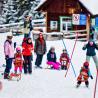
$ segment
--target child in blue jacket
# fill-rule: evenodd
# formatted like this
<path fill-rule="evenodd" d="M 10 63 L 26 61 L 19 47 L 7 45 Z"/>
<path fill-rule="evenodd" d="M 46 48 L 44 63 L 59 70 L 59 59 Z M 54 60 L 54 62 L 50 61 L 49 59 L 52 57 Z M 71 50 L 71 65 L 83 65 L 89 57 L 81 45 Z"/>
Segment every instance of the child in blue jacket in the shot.
<path fill-rule="evenodd" d="M 55 48 L 53 47 L 51 47 L 47 55 L 47 62 L 48 66 L 49 66 L 54 69 L 58 69 L 56 70 L 60 69 L 60 63 L 58 62 L 57 61 L 55 50 Z"/>

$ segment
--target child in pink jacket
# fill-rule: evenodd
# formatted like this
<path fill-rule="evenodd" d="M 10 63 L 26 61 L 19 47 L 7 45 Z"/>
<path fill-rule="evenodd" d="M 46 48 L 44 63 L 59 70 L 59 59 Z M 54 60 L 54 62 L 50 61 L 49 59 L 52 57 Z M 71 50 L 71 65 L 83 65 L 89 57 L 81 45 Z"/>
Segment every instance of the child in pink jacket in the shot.
<path fill-rule="evenodd" d="M 17 71 L 19 67 L 19 72 L 22 73 L 22 68 L 23 64 L 22 55 L 20 47 L 17 47 L 16 50 L 14 61 L 15 70 L 14 68 L 14 70 L 17 75 Z"/>

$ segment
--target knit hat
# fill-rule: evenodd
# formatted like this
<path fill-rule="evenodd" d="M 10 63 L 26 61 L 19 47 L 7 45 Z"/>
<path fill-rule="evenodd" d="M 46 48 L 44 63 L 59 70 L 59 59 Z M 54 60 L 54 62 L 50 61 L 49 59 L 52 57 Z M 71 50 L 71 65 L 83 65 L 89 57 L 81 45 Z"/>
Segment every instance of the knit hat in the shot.
<path fill-rule="evenodd" d="M 67 52 L 67 50 L 65 49 L 63 49 L 63 53 L 64 51 Z"/>
<path fill-rule="evenodd" d="M 43 30 L 41 29 L 38 31 L 43 32 Z"/>
<path fill-rule="evenodd" d="M 52 46 L 50 49 L 51 50 L 55 50 L 55 47 Z"/>
<path fill-rule="evenodd" d="M 11 35 L 7 35 L 7 39 L 12 39 L 14 37 Z"/>

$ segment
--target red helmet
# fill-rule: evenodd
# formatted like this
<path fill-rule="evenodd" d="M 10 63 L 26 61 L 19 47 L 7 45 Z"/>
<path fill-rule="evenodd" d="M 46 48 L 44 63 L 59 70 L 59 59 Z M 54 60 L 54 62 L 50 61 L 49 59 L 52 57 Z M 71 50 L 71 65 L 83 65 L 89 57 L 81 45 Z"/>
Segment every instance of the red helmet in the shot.
<path fill-rule="evenodd" d="M 83 66 L 84 65 L 85 66 L 89 66 L 89 62 L 88 61 L 84 62 Z"/>

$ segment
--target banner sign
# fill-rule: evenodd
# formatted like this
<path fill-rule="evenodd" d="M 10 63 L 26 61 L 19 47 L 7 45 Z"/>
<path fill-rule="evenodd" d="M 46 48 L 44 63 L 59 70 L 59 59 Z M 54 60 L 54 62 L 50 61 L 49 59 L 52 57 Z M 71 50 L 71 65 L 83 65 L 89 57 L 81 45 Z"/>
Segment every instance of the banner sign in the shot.
<path fill-rule="evenodd" d="M 98 17 L 96 17 L 95 20 L 95 25 L 98 26 Z"/>
<path fill-rule="evenodd" d="M 80 15 L 78 14 L 73 14 L 72 19 L 72 23 L 75 25 L 79 25 Z"/>
<path fill-rule="evenodd" d="M 87 18 L 85 14 L 73 14 L 72 19 L 72 23 L 75 25 L 86 25 Z"/>

